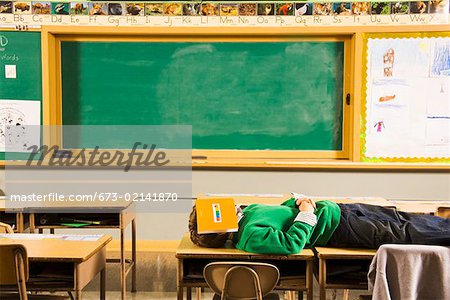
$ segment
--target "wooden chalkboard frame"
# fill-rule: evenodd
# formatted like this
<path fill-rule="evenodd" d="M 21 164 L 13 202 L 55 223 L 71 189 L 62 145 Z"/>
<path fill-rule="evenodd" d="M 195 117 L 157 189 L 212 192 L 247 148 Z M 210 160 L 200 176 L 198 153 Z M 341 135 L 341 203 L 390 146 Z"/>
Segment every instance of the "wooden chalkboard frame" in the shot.
<path fill-rule="evenodd" d="M 450 168 L 448 164 L 440 163 L 370 162 L 361 162 L 361 141 L 360 137 L 361 121 L 361 108 L 363 101 L 363 78 L 364 36 L 368 33 L 410 33 L 419 31 L 430 32 L 449 31 L 449 25 L 419 25 L 385 26 L 345 26 L 311 27 L 253 28 L 244 27 L 228 28 L 207 28 L 123 27 L 43 26 L 41 30 L 42 38 L 43 96 L 43 125 L 61 124 L 60 118 L 62 114 L 61 106 L 58 102 L 61 98 L 60 86 L 56 86 L 60 69 L 59 40 L 63 37 L 71 37 L 76 40 L 82 36 L 91 41 L 95 41 L 100 37 L 116 38 L 125 37 L 131 39 L 138 40 L 143 36 L 152 36 L 177 41 L 184 40 L 188 37 L 201 41 L 204 37 L 213 36 L 218 37 L 227 36 L 249 40 L 270 37 L 277 40 L 281 36 L 286 39 L 298 37 L 340 37 L 344 36 L 350 39 L 350 43 L 346 58 L 350 65 L 349 71 L 345 73 L 345 79 L 349 87 L 351 98 L 351 104 L 347 111 L 349 115 L 344 120 L 345 137 L 347 142 L 343 147 L 347 147 L 348 157 L 342 158 L 332 157 L 326 158 L 313 152 L 310 158 L 285 155 L 279 158 L 275 157 L 257 158 L 249 151 L 248 155 L 236 156 L 231 150 L 222 157 L 210 157 L 206 160 L 192 160 L 192 167 L 201 169 L 266 170 L 369 170 L 377 171 L 388 170 L 430 170 L 447 172 Z M 51 140 L 59 138 L 53 136 Z M 202 152 L 208 154 L 207 150 Z"/>
<path fill-rule="evenodd" d="M 301 150 L 220 150 L 194 149 L 191 154 L 195 157 L 200 157 L 230 159 L 299 159 L 349 159 L 351 143 L 350 139 L 351 105 L 345 103 L 345 95 L 350 94 L 350 85 L 351 49 L 352 35 L 323 35 L 317 36 L 300 34 L 296 35 L 280 33 L 276 35 L 263 35 L 263 30 L 256 30 L 260 33 L 244 34 L 216 35 L 222 31 L 212 30 L 206 35 L 168 35 L 164 36 L 152 34 L 132 35 L 114 34 L 91 32 L 81 32 L 77 34 L 57 34 L 50 38 L 54 47 L 49 50 L 55 50 L 48 56 L 56 59 L 48 65 L 52 69 L 51 81 L 53 104 L 48 106 L 44 105 L 44 125 L 63 125 L 62 116 L 61 51 L 61 43 L 68 41 L 82 42 L 87 41 L 116 42 L 144 42 L 155 41 L 160 42 L 185 41 L 208 42 L 206 41 L 220 42 L 225 41 L 229 42 L 248 41 L 257 42 L 264 41 L 268 42 L 279 41 L 295 41 L 344 42 L 344 48 L 343 92 L 342 99 L 343 114 L 342 135 L 342 150 L 325 150 L 321 151 Z"/>

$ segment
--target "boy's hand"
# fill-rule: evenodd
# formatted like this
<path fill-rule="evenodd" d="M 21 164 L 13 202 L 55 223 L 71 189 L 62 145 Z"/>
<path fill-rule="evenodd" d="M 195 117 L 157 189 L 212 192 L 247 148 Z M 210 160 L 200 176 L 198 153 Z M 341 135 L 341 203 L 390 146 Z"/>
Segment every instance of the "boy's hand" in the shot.
<path fill-rule="evenodd" d="M 301 198 L 303 199 L 299 199 L 296 201 L 296 205 L 298 206 L 300 211 L 305 212 L 314 212 L 314 211 L 316 207 L 315 203 L 309 198 Z"/>

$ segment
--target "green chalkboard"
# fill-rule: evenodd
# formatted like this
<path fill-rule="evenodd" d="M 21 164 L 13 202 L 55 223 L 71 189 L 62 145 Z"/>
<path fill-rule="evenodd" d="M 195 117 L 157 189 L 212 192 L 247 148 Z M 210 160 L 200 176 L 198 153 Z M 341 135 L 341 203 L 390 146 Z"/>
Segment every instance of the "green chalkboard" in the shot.
<path fill-rule="evenodd" d="M 42 77 L 41 54 L 41 45 L 40 32 L 26 32 L 0 31 L 0 100 L 29 100 L 42 101 Z M 5 73 L 5 65 L 13 65 L 16 69 L 16 78 L 6 78 Z M 5 152 L 0 152 L 0 160 L 5 160 Z"/>
<path fill-rule="evenodd" d="M 36 100 L 41 101 L 42 97 L 42 84 L 41 49 L 40 32 L 24 32 L 0 31 L 0 60 L 1 64 L 0 69 L 0 99 L 23 100 Z M 5 78 L 5 65 L 15 65 L 17 76 L 15 79 L 11 78 Z"/>
<path fill-rule="evenodd" d="M 175 124 L 192 125 L 192 148 L 197 149 L 229 149 L 252 150 L 264 149 L 281 150 L 342 150 L 344 42 L 293 42 L 63 42 L 61 47 L 62 61 L 63 125 L 171 125 Z"/>

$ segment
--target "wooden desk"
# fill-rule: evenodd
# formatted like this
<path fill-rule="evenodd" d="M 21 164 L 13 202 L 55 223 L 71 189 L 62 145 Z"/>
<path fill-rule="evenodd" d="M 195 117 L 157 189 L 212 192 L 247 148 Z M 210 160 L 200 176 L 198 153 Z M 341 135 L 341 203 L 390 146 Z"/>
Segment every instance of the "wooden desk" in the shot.
<path fill-rule="evenodd" d="M 231 193 L 230 196 L 223 195 L 217 196 L 211 196 L 207 194 L 199 194 L 197 198 L 233 198 L 236 204 L 242 204 L 247 205 L 256 203 L 261 204 L 274 204 L 278 205 L 291 198 L 292 196 L 289 192 L 278 196 L 276 195 L 271 196 L 269 195 L 263 195 L 259 196 L 255 195 L 243 196 L 233 196 Z M 311 196 L 312 200 L 316 201 L 329 200 L 338 203 L 348 204 L 351 203 L 362 203 L 374 205 L 385 206 L 394 206 L 391 202 L 381 197 L 335 197 L 315 196 Z"/>
<path fill-rule="evenodd" d="M 276 289 L 291 291 L 298 291 L 300 296 L 306 290 L 308 300 L 313 300 L 313 266 L 314 254 L 311 249 L 304 249 L 301 253 L 287 256 L 283 255 L 264 255 L 245 252 L 234 248 L 224 248 L 216 249 L 199 247 L 193 244 L 190 239 L 189 234 L 185 234 L 176 252 L 178 263 L 177 299 L 183 299 L 184 287 L 186 287 L 187 293 L 187 299 L 191 299 L 191 291 L 192 287 L 208 287 L 203 277 L 203 268 L 209 263 L 213 261 L 259 261 L 273 264 L 279 268 L 281 277 Z"/>
<path fill-rule="evenodd" d="M 33 274 L 33 268 L 51 267 L 55 274 L 61 273 L 67 281 L 66 285 L 51 287 L 44 287 L 43 290 L 62 291 L 72 291 L 76 293 L 76 300 L 82 299 L 82 289 L 100 272 L 100 299 L 105 300 L 105 289 L 106 245 L 113 239 L 109 236 L 99 236 L 97 240 L 91 241 L 70 241 L 59 238 L 53 239 L 48 239 L 48 235 L 22 234 L 2 234 L 0 237 L 0 245 L 15 244 L 21 244 L 26 247 L 29 261 L 29 266 L 30 274 Z M 32 279 L 27 287 L 28 291 L 39 290 L 33 288 Z"/>
<path fill-rule="evenodd" d="M 435 215 L 445 218 L 450 218 L 450 203 L 449 205 L 443 206 L 439 206 L 436 211 Z"/>
<path fill-rule="evenodd" d="M 326 289 L 367 289 L 367 273 L 370 263 L 376 252 L 376 250 L 362 249 L 327 248 L 328 247 L 317 247 L 313 249 L 318 259 L 318 266 L 315 267 L 314 273 L 319 282 L 319 300 L 326 300 Z M 363 277 L 359 282 L 357 278 L 347 278 L 344 276 L 339 276 L 339 271 L 331 272 L 334 266 L 342 269 L 342 260 L 346 261 L 345 267 L 350 271 L 351 269 L 355 270 L 354 276 L 357 270 L 362 268 Z M 334 272 L 335 276 L 331 276 Z"/>
<path fill-rule="evenodd" d="M 6 207 L 6 203 L 4 199 L 0 199 L 0 222 L 2 222 L 6 223 L 10 225 L 15 225 L 15 229 L 14 227 L 15 232 L 22 233 L 28 226 L 28 224 L 25 224 L 24 215 L 21 209 L 14 209 L 14 211 L 11 211 Z"/>
<path fill-rule="evenodd" d="M 450 201 L 421 201 L 401 200 L 392 200 L 390 201 L 398 210 L 411 213 L 428 214 L 435 214 L 439 207 L 450 207 Z"/>
<path fill-rule="evenodd" d="M 131 282 L 132 286 L 131 292 L 136 292 L 136 223 L 135 219 L 136 215 L 134 202 L 120 199 L 113 202 L 112 201 L 104 202 L 99 201 L 85 202 L 70 202 L 38 203 L 41 205 L 34 207 L 28 207 L 24 210 L 29 212 L 30 232 L 33 233 L 37 228 L 41 234 L 45 229 L 49 229 L 52 234 L 55 229 L 120 229 L 120 259 L 108 259 L 107 262 L 116 263 L 121 263 L 121 299 L 126 300 L 126 277 L 131 270 L 132 278 Z M 61 225 L 60 218 L 69 218 L 77 220 L 83 219 L 103 221 L 106 223 L 98 225 L 94 224 L 82 227 L 70 227 Z M 132 259 L 125 259 L 125 230 L 131 222 L 132 244 Z"/>

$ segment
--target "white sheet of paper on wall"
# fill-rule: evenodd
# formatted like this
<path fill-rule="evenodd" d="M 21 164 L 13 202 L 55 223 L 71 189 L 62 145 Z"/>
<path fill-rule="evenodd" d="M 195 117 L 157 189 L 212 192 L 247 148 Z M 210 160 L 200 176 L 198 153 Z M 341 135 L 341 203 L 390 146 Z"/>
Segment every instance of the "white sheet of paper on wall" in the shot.
<path fill-rule="evenodd" d="M 12 79 L 13 79 L 17 78 L 16 67 L 16 65 L 5 65 L 5 78 Z"/>
<path fill-rule="evenodd" d="M 449 58 L 450 48 L 450 38 L 393 38 L 369 39 L 368 48 L 367 79 L 365 156 L 369 158 L 419 158 L 423 157 L 438 158 L 450 158 L 450 62 Z"/>
<path fill-rule="evenodd" d="M 40 111 L 41 101 L 15 100 L 4 100 L 0 99 L 0 151 L 15 152 L 31 152 L 30 147 L 34 145 L 40 147 Z"/>

